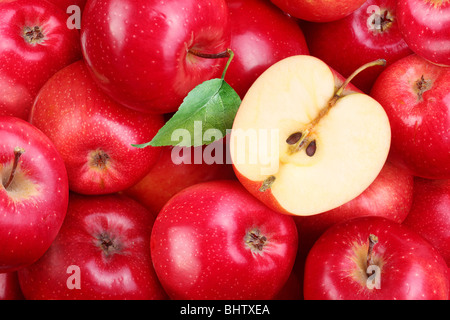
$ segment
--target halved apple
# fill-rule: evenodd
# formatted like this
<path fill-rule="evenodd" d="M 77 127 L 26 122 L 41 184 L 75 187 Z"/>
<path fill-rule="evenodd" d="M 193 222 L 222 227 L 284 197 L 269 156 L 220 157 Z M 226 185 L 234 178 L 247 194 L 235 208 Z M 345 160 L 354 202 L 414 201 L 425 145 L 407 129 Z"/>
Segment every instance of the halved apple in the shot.
<path fill-rule="evenodd" d="M 350 80 L 364 69 L 372 65 L 386 63 L 381 60 L 363 66 L 344 82 L 339 75 L 322 61 L 312 56 L 302 55 L 287 58 L 276 63 L 264 72 L 254 83 L 245 96 L 235 118 L 230 138 L 231 157 L 236 174 L 242 184 L 256 197 L 273 209 L 286 214 L 297 215 L 313 215 L 333 209 L 353 199 L 363 192 L 375 179 L 386 161 L 390 147 L 391 135 L 389 120 L 382 106 L 374 99 L 349 85 Z"/>

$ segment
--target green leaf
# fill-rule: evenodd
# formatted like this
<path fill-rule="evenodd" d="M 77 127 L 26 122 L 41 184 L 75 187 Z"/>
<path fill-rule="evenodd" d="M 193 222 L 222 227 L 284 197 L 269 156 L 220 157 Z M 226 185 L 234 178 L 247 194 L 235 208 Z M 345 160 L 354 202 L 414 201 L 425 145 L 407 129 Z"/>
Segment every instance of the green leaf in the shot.
<path fill-rule="evenodd" d="M 193 89 L 186 97 L 176 113 L 172 117 L 159 131 L 151 141 L 147 143 L 133 146 L 140 148 L 151 146 L 181 146 L 185 147 L 205 145 L 221 138 L 225 137 L 228 129 L 231 129 L 236 113 L 241 103 L 240 97 L 230 85 L 223 78 L 217 79 L 207 80 Z"/>

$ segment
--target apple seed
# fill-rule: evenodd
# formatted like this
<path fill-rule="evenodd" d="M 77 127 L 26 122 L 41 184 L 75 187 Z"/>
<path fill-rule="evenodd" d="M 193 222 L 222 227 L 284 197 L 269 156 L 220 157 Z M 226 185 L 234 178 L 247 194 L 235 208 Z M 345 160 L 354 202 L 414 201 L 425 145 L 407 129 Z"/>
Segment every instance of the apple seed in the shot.
<path fill-rule="evenodd" d="M 289 145 L 295 145 L 301 138 L 303 134 L 301 133 L 303 132 L 296 132 L 292 134 L 286 139 L 286 143 Z"/>
<path fill-rule="evenodd" d="M 314 155 L 316 152 L 317 147 L 316 145 L 316 141 L 314 140 L 310 143 L 309 144 L 306 149 L 306 154 L 310 157 L 314 156 Z"/>

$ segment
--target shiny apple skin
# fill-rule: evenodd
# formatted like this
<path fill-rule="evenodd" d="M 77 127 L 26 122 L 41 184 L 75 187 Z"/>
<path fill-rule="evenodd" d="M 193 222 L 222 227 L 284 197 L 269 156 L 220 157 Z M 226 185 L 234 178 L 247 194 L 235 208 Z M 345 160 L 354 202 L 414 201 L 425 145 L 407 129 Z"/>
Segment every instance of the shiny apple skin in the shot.
<path fill-rule="evenodd" d="M 281 290 L 289 277 L 294 263 L 297 247 L 297 237 L 295 224 L 291 217 L 279 214 L 269 209 L 252 196 L 236 181 L 213 181 L 198 184 L 185 189 L 169 200 L 156 219 L 151 236 L 151 251 L 155 269 L 162 284 L 169 296 L 173 299 L 213 300 L 217 299 L 236 300 L 271 299 Z M 252 249 L 246 242 L 246 236 L 254 230 L 259 230 L 267 239 L 261 250 Z"/>
<path fill-rule="evenodd" d="M 448 268 L 443 258 L 431 244 L 419 235 L 403 225 L 388 219 L 380 217 L 362 217 L 353 219 L 334 225 L 323 234 L 315 244 L 308 255 L 305 267 L 304 296 L 306 300 L 447 300 L 449 292 Z M 367 288 L 366 262 L 368 238 L 371 233 L 378 237 L 378 242 L 374 248 L 374 260 L 382 259 L 384 263 L 380 268 L 380 288 Z M 354 258 L 358 243 L 366 246 L 365 251 L 361 251 L 364 261 Z"/>
<path fill-rule="evenodd" d="M 226 76 L 226 80 L 240 96 L 242 98 L 258 76 L 270 66 L 281 59 L 294 55 L 307 54 L 309 53 L 303 32 L 297 23 L 295 19 L 285 14 L 268 0 L 227 0 L 230 14 L 231 42 L 230 47 L 233 51 L 235 55 L 228 69 Z"/>
<path fill-rule="evenodd" d="M 0 32 L 2 36 L 2 44 L 0 48 L 0 115 L 6 115 L 18 117 L 27 121 L 35 97 L 39 90 L 50 77 L 57 71 L 82 57 L 79 41 L 79 33 L 77 29 L 69 30 L 66 25 L 67 15 L 56 6 L 45 1 L 22 0 L 2 1 L 0 5 Z M 28 26 L 32 27 L 39 26 L 45 35 L 44 42 L 32 44 L 24 40 L 23 29 Z"/>
<path fill-rule="evenodd" d="M 308 21 L 321 22 L 328 22 L 338 20 L 343 18 L 361 6 L 366 0 L 345 0 L 341 1 L 329 0 L 317 0 L 313 1 L 307 0 L 270 0 L 276 5 L 285 12 L 290 15 L 297 18 Z"/>
<path fill-rule="evenodd" d="M 18 278 L 17 272 L 10 272 L 8 273 L 0 273 L 0 301 L 13 300 L 25 300 L 21 290 Z"/>
<path fill-rule="evenodd" d="M 414 185 L 414 199 L 411 210 L 406 219 L 403 223 L 428 240 L 442 255 L 450 267 L 450 180 L 432 180 L 420 178 L 416 178 Z"/>
<path fill-rule="evenodd" d="M 306 255 L 317 240 L 326 230 L 335 224 L 358 217 L 367 216 L 377 216 L 384 217 L 398 223 L 402 223 L 408 215 L 412 207 L 414 190 L 414 177 L 405 170 L 397 167 L 388 161 L 384 166 L 377 178 L 374 181 L 364 192 L 354 199 L 337 208 L 314 216 L 298 217 L 294 217 L 299 234 L 299 253 L 298 258 L 306 258 Z"/>
<path fill-rule="evenodd" d="M 187 148 L 166 146 L 162 148 L 161 154 L 157 162 L 143 179 L 136 184 L 124 191 L 124 193 L 138 201 L 154 213 L 159 213 L 168 200 L 181 190 L 198 183 L 215 180 L 232 180 L 236 179 L 231 163 L 215 163 L 209 164 L 203 161 L 200 163 L 195 163 L 198 151 L 204 151 L 205 146 Z M 221 146 L 225 149 L 225 145 L 222 139 L 212 143 Z M 172 157 L 176 157 L 176 162 L 173 161 Z"/>
<path fill-rule="evenodd" d="M 88 2 L 84 9 L 81 30 L 82 51 L 90 71 L 99 86 L 116 101 L 132 109 L 148 113 L 167 113 L 176 111 L 189 91 L 204 81 L 221 76 L 227 59 L 210 59 L 200 58 L 189 53 L 188 49 L 194 49 L 203 53 L 217 53 L 225 51 L 229 46 L 228 9 L 224 0 L 181 0 L 177 1 L 141 0 L 97 0 Z"/>
<path fill-rule="evenodd" d="M 398 7 L 399 27 L 404 39 L 410 48 L 417 54 L 433 63 L 441 65 L 450 66 L 450 1 L 429 0 L 399 0 Z"/>
<path fill-rule="evenodd" d="M 0 241 L 2 248 L 0 252 L 0 273 L 15 271 L 34 262 L 43 255 L 49 247 L 59 231 L 65 217 L 68 204 L 69 187 L 67 174 L 63 160 L 51 140 L 35 127 L 20 118 L 5 116 L 0 116 L 0 171 L 2 183 L 0 183 Z M 13 190 L 20 190 L 20 196 L 14 196 L 4 187 L 10 175 L 10 167 L 14 160 L 14 150 L 17 146 L 26 150 L 19 159 L 19 164 L 13 182 L 18 185 Z M 31 181 L 32 185 L 28 184 L 24 185 L 18 180 L 19 172 L 23 173 L 27 181 Z"/>
<path fill-rule="evenodd" d="M 345 18 L 327 23 L 303 23 L 302 25 L 311 55 L 318 57 L 344 76 L 347 77 L 365 63 L 383 58 L 389 65 L 403 57 L 411 54 L 412 52 L 404 41 L 398 28 L 397 18 L 396 1 L 392 0 L 368 0 L 362 6 Z M 372 86 L 379 74 L 383 71 L 384 67 L 377 66 L 366 70 L 353 79 L 352 83 L 364 92 L 369 93 Z M 387 11 L 393 22 L 381 31 L 371 29 L 367 26 L 368 20 L 372 14 L 371 6 L 378 6 L 380 13 Z"/>
<path fill-rule="evenodd" d="M 383 71 L 377 79 L 371 91 L 370 95 L 382 105 L 388 115 L 392 132 L 392 140 L 390 153 L 391 159 L 394 163 L 407 169 L 414 175 L 430 179 L 450 179 L 450 115 L 450 101 L 448 92 L 450 87 L 450 68 L 441 67 L 433 64 L 415 54 L 413 54 L 397 61 Z M 421 80 L 422 75 L 430 84 L 430 88 L 419 96 L 415 90 L 417 81 Z"/>
<path fill-rule="evenodd" d="M 135 300 L 166 299 L 167 297 L 160 284 L 153 269 L 150 253 L 150 236 L 155 217 L 144 207 L 135 201 L 123 195 L 116 194 L 97 196 L 85 196 L 71 193 L 66 219 L 58 236 L 44 256 L 32 265 L 18 271 L 21 288 L 26 299 L 31 300 Z M 70 276 L 76 274 L 68 267 L 75 266 L 79 268 L 79 289 L 67 287 L 68 282 L 74 284 L 76 280 L 69 280 Z M 102 245 L 102 238 L 111 240 L 110 250 L 106 250 Z"/>
<path fill-rule="evenodd" d="M 112 193 L 121 191 L 133 185 L 143 178 L 157 161 L 161 150 L 155 147 L 137 148 L 131 145 L 149 142 L 164 124 L 164 118 L 160 115 L 143 114 L 125 107 L 114 102 L 98 88 L 90 76 L 84 61 L 80 60 L 57 72 L 45 85 L 39 93 L 34 103 L 30 118 L 30 122 L 44 132 L 53 142 L 64 159 L 69 178 L 70 189 L 75 192 L 94 195 Z M 97 152 L 107 155 L 106 163 L 96 162 Z"/>

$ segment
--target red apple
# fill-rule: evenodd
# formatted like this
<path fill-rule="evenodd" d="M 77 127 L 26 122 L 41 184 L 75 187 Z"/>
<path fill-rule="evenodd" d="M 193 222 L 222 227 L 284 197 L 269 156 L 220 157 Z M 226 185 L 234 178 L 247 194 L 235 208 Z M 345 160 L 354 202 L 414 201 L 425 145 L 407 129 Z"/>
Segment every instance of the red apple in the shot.
<path fill-rule="evenodd" d="M 179 0 L 175 1 L 143 0 L 104 0 L 88 2 L 84 10 L 81 29 L 82 50 L 88 66 L 95 80 L 105 92 L 118 102 L 130 108 L 144 112 L 165 113 L 176 111 L 185 97 L 195 86 L 211 78 L 220 77 L 226 64 L 226 59 L 212 59 L 201 56 L 205 55 L 224 53 L 229 45 L 228 9 L 225 0 Z"/>
<path fill-rule="evenodd" d="M 450 180 L 430 180 L 416 177 L 414 185 L 414 199 L 411 210 L 404 222 L 404 224 L 421 235 L 426 239 L 439 251 L 450 267 Z"/>
<path fill-rule="evenodd" d="M 293 270 L 290 275 L 288 279 L 282 289 L 274 296 L 273 300 L 303 300 L 303 296 L 302 277 L 303 275 L 300 276 Z"/>
<path fill-rule="evenodd" d="M 371 66 L 383 63 L 378 60 L 360 67 L 343 83 L 340 75 L 320 59 L 307 55 L 298 55 L 286 58 L 272 65 L 255 81 L 244 97 L 235 117 L 230 137 L 230 147 L 231 159 L 238 179 L 252 194 L 274 210 L 286 214 L 304 216 L 326 212 L 344 204 L 360 195 L 376 178 L 386 162 L 390 146 L 390 126 L 388 118 L 382 106 L 374 99 L 349 85 L 355 75 Z"/>
<path fill-rule="evenodd" d="M 396 167 L 388 161 L 384 166 L 375 180 L 364 192 L 354 199 L 334 209 L 318 215 L 301 217 L 294 217 L 299 234 L 299 257 L 305 258 L 307 254 L 313 245 L 323 233 L 333 225 L 353 218 L 365 216 L 379 216 L 389 219 L 398 223 L 402 223 L 408 215 L 412 205 L 413 199 L 413 189 L 414 181 L 413 176 L 404 170 Z"/>
<path fill-rule="evenodd" d="M 344 0 L 340 1 L 330 0 L 317 0 L 313 1 L 309 0 L 270 0 L 276 5 L 288 14 L 294 17 L 308 21 L 321 22 L 327 22 L 341 19 L 348 15 L 360 7 L 366 0 Z"/>
<path fill-rule="evenodd" d="M 159 115 L 143 115 L 139 112 L 124 107 L 114 102 L 98 88 L 90 76 L 84 62 L 80 60 L 59 71 L 49 80 L 38 94 L 31 113 L 30 122 L 43 131 L 54 143 L 61 154 L 66 165 L 71 190 L 83 194 L 103 194 L 121 191 L 133 185 L 145 176 L 158 159 L 160 149 L 155 147 L 139 148 L 133 147 L 132 143 L 141 144 L 151 140 L 164 123 L 163 117 Z"/>
<path fill-rule="evenodd" d="M 450 66 L 450 1 L 446 0 L 400 0 L 398 3 L 398 20 L 400 30 L 408 46 L 417 54 L 431 62 L 441 65 Z"/>
<path fill-rule="evenodd" d="M 417 55 L 413 54 L 397 61 L 382 72 L 375 83 L 371 91 L 371 96 L 381 103 L 389 117 L 392 133 L 391 155 L 394 162 L 406 168 L 416 176 L 432 179 L 450 179 L 450 101 L 448 94 L 450 87 L 450 68 L 441 67 L 433 64 Z"/>
<path fill-rule="evenodd" d="M 262 72 L 274 63 L 289 56 L 300 54 L 308 54 L 308 48 L 302 31 L 296 21 L 285 14 L 268 0 L 227 0 L 230 14 L 231 42 L 230 47 L 233 51 L 235 55 L 227 71 L 226 80 L 242 98 L 250 86 Z"/>
<path fill-rule="evenodd" d="M 0 273 L 0 300 L 23 300 L 24 298 L 20 286 L 17 272 L 10 272 L 8 273 Z"/>
<path fill-rule="evenodd" d="M 2 37 L 0 49 L 0 115 L 6 115 L 18 117 L 27 120 L 34 99 L 39 90 L 52 75 L 65 66 L 81 58 L 78 30 L 69 30 L 66 25 L 67 15 L 56 6 L 45 1 L 22 0 L 0 1 L 0 28 Z"/>
<path fill-rule="evenodd" d="M 322 235 L 312 248 L 306 260 L 304 284 L 304 296 L 306 300 L 410 300 L 448 300 L 449 290 L 448 268 L 443 258 L 431 244 L 419 235 L 403 225 L 386 218 L 378 217 L 364 217 L 348 220 L 333 226 Z"/>
<path fill-rule="evenodd" d="M 412 53 L 403 39 L 398 29 L 396 4 L 396 0 L 367 0 L 362 6 L 345 18 L 336 21 L 325 23 L 306 23 L 302 24 L 305 35 L 311 55 L 321 59 L 345 77 L 347 77 L 360 66 L 368 62 L 381 58 L 385 59 L 388 65 Z M 369 93 L 372 86 L 378 76 L 384 69 L 380 67 L 375 67 L 367 70 L 353 80 L 353 84 L 364 92 Z"/>
<path fill-rule="evenodd" d="M 108 300 L 112 299 L 116 300 L 127 299 L 135 300 L 148 299 L 165 299 L 166 295 L 159 282 L 152 266 L 150 251 L 150 236 L 155 217 L 145 208 L 134 200 L 123 195 L 86 196 L 71 194 L 66 218 L 60 232 L 52 245 L 42 258 L 32 265 L 18 271 L 20 284 L 25 298 L 31 300 Z"/>
<path fill-rule="evenodd" d="M 67 9 L 72 6 L 78 6 L 80 9 L 80 13 L 82 12 L 87 2 L 87 0 L 46 0 L 56 5 L 60 8 L 65 12 L 67 13 L 71 13 L 72 12 L 67 12 Z"/>
<path fill-rule="evenodd" d="M 173 299 L 197 299 L 201 300 L 220 299 L 270 299 L 278 293 L 289 278 L 297 250 L 297 233 L 293 219 L 288 216 L 279 214 L 269 209 L 251 195 L 236 181 L 214 181 L 202 183 L 186 188 L 170 199 L 159 214 L 154 225 L 151 238 L 151 249 L 154 266 L 160 280 L 168 295 Z"/>
<path fill-rule="evenodd" d="M 1 249 L 0 254 L 0 273 L 11 272 L 28 265 L 34 262 L 44 254 L 51 244 L 59 231 L 65 217 L 68 204 L 68 195 L 69 189 L 67 175 L 63 160 L 52 142 L 39 130 L 27 122 L 18 118 L 6 116 L 0 116 L 0 236 Z"/>
<path fill-rule="evenodd" d="M 188 148 L 167 146 L 169 147 L 162 147 L 161 155 L 155 166 L 151 169 L 147 175 L 135 185 L 124 191 L 124 193 L 138 201 L 154 213 L 158 213 L 170 198 L 182 190 L 192 185 L 203 182 L 215 180 L 236 179 L 231 164 L 225 163 L 226 162 L 209 164 L 204 161 L 203 157 L 206 147 L 196 147 Z M 222 139 L 212 143 L 219 146 L 223 144 Z M 196 162 L 197 158 L 201 160 Z"/>

